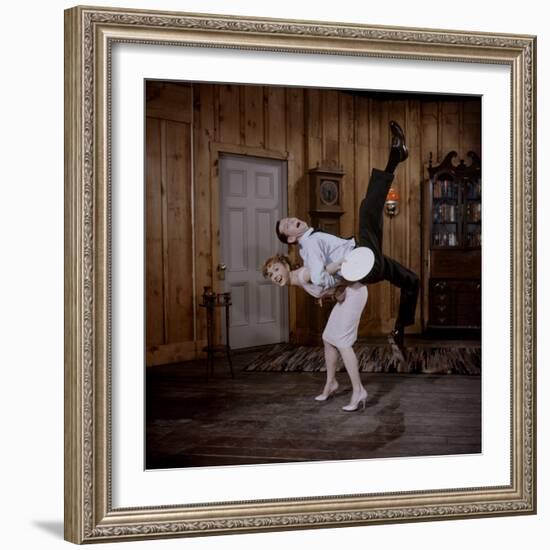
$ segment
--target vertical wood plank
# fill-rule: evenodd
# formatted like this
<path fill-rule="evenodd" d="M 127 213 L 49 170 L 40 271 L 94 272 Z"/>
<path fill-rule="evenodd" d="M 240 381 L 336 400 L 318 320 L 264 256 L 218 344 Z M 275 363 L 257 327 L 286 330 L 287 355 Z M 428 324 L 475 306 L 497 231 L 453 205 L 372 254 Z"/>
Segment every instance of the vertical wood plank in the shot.
<path fill-rule="evenodd" d="M 462 140 L 462 154 L 465 155 L 471 150 L 481 156 L 481 100 L 477 98 L 476 99 L 465 101 L 463 105 L 463 117 Z"/>
<path fill-rule="evenodd" d="M 389 153 L 390 140 L 389 119 L 389 101 L 372 100 L 370 105 L 371 107 L 370 126 L 371 144 L 371 167 L 383 170 L 386 166 Z M 374 319 L 376 334 L 386 333 L 393 327 L 391 321 L 391 291 L 390 284 L 384 281 L 370 286 L 369 290 L 373 290 L 378 299 L 376 320 Z M 391 256 L 392 252 L 391 248 L 390 229 L 388 221 L 388 217 L 384 213 L 383 247 L 383 253 Z"/>
<path fill-rule="evenodd" d="M 304 113 L 304 90 L 300 88 L 287 88 L 285 92 L 286 114 L 285 126 L 286 130 L 286 145 L 289 155 L 288 204 L 288 215 L 307 220 L 307 179 L 305 163 L 305 136 Z M 307 306 L 306 293 L 302 292 L 291 293 L 291 299 L 295 298 L 295 302 L 291 303 L 290 312 L 291 342 L 302 343 L 304 324 L 304 314 Z M 296 261 L 300 255 L 294 246 L 289 246 L 292 260 Z"/>
<path fill-rule="evenodd" d="M 235 85 L 225 85 L 220 85 L 219 92 L 218 117 L 219 139 L 222 143 L 241 144 L 241 135 L 240 128 L 241 118 L 240 93 L 239 86 Z"/>
<path fill-rule="evenodd" d="M 354 107 L 354 99 L 351 94 L 343 92 L 338 92 L 339 116 L 339 161 L 342 166 L 344 171 L 342 200 L 344 211 L 340 224 L 341 235 L 347 237 L 355 234 L 356 219 L 358 207 L 355 200 L 355 184 L 354 143 L 355 139 L 354 130 L 354 120 L 355 116 Z"/>
<path fill-rule="evenodd" d="M 356 97 L 355 102 L 355 152 L 354 156 L 355 166 L 354 172 L 355 176 L 355 208 L 356 214 L 355 233 L 358 234 L 358 213 L 360 204 L 366 194 L 370 177 L 371 168 L 370 159 L 370 123 L 369 100 L 363 97 Z"/>
<path fill-rule="evenodd" d="M 265 94 L 266 100 L 265 110 L 266 148 L 282 152 L 286 150 L 285 119 L 285 89 L 281 87 L 275 87 L 271 86 L 266 88 Z"/>
<path fill-rule="evenodd" d="M 304 95 L 304 90 L 301 88 L 288 88 L 286 93 L 287 117 L 286 123 L 287 137 L 287 147 L 294 160 L 296 179 L 293 183 L 289 182 L 289 196 L 292 196 L 294 200 L 294 214 L 288 213 L 291 215 L 295 215 L 305 220 L 307 219 L 307 185 L 305 161 Z"/>
<path fill-rule="evenodd" d="M 323 150 L 324 162 L 339 164 L 339 149 L 338 145 L 339 139 L 339 126 L 338 121 L 339 117 L 338 96 L 338 92 L 334 90 L 322 90 L 321 94 L 322 100 Z"/>
<path fill-rule="evenodd" d="M 168 243 L 167 206 L 167 180 L 166 143 L 166 120 L 160 120 L 161 146 L 161 223 L 162 227 L 163 281 L 163 312 L 164 320 L 163 325 L 164 329 L 163 340 L 164 345 L 168 343 L 169 309 L 170 296 L 169 295 L 169 266 Z"/>
<path fill-rule="evenodd" d="M 305 89 L 306 129 L 306 145 L 305 149 L 306 153 L 306 168 L 311 169 L 322 163 L 323 157 L 323 143 L 321 97 L 321 91 L 318 89 Z"/>
<path fill-rule="evenodd" d="M 407 103 L 406 124 L 406 134 L 409 151 L 409 157 L 405 163 L 407 194 L 403 201 L 402 208 L 406 210 L 408 219 L 406 227 L 408 232 L 405 240 L 407 247 L 406 257 L 407 261 L 406 266 L 417 274 L 422 282 L 423 277 L 422 268 L 422 187 L 424 183 L 424 166 L 422 161 L 421 142 L 421 118 L 420 101 L 410 99 Z M 421 332 L 422 328 L 422 301 L 423 291 L 421 287 L 415 318 L 415 325 L 407 329 L 411 332 Z"/>
<path fill-rule="evenodd" d="M 213 130 L 210 135 L 211 137 L 210 141 L 221 142 L 220 127 L 220 122 L 221 118 L 220 111 L 220 94 L 222 86 L 214 84 L 212 85 L 213 93 Z"/>
<path fill-rule="evenodd" d="M 425 170 L 425 178 L 429 177 L 425 168 L 429 166 L 430 154 L 434 165 L 438 164 L 449 151 L 442 150 L 442 141 L 441 137 L 443 116 L 441 102 L 432 101 L 422 103 L 422 151 Z M 429 234 L 430 236 L 429 220 L 431 216 L 427 199 L 427 195 L 425 195 L 422 206 L 427 220 L 423 226 L 423 252 L 424 254 L 422 266 L 424 275 L 422 282 L 423 296 L 421 301 L 422 307 L 422 316 L 425 320 L 429 318 L 429 283 L 430 261 L 430 249 Z"/>
<path fill-rule="evenodd" d="M 304 94 L 305 128 L 304 143 L 304 173 L 323 163 L 322 119 L 322 110 L 321 91 L 318 89 L 305 89 Z M 309 176 L 305 174 L 304 184 L 306 188 L 303 197 L 306 202 L 306 206 L 305 210 L 309 210 L 310 197 L 309 194 Z M 310 223 L 309 213 L 306 219 Z"/>
<path fill-rule="evenodd" d="M 165 130 L 166 164 L 166 225 L 168 238 L 166 247 L 167 255 L 167 308 L 168 314 L 167 343 L 187 342 L 193 340 L 193 305 L 192 282 L 193 262 L 192 247 L 191 204 L 190 141 L 190 124 L 167 121 Z"/>
<path fill-rule="evenodd" d="M 439 110 L 438 103 L 434 101 L 421 101 L 421 156 L 423 172 L 422 177 L 422 181 L 424 181 L 424 189 L 427 190 L 427 185 L 426 181 L 428 178 L 427 168 L 429 164 L 430 153 L 432 156 L 433 163 L 436 164 L 441 160 L 439 148 Z M 424 219 L 422 230 L 422 264 L 421 268 L 423 274 L 421 286 L 423 293 L 420 301 L 421 315 L 422 319 L 427 320 L 429 313 L 428 293 L 429 283 L 428 279 L 430 266 L 428 221 Z M 426 195 L 423 196 L 421 205 L 423 217 L 427 215 L 426 204 Z"/>
<path fill-rule="evenodd" d="M 199 300 L 205 286 L 212 286 L 212 259 L 211 240 L 212 222 L 210 214 L 211 204 L 210 159 L 210 142 L 215 140 L 216 124 L 216 99 L 218 86 L 210 84 L 196 84 L 195 89 L 194 114 L 194 160 L 195 210 L 196 274 L 196 282 L 197 300 Z M 206 316 L 203 308 L 198 308 L 197 336 L 198 340 L 206 340 Z"/>
<path fill-rule="evenodd" d="M 371 168 L 370 163 L 370 131 L 369 122 L 370 118 L 369 107 L 369 100 L 364 97 L 355 97 L 355 137 L 354 156 L 355 192 L 354 190 L 356 215 L 355 226 L 355 235 L 359 235 L 359 218 L 358 213 L 361 202 L 365 196 L 369 181 Z M 376 306 L 378 293 L 375 290 L 376 284 L 368 287 L 368 296 L 367 305 L 361 319 L 359 330 L 359 336 L 364 337 L 372 336 L 373 320 L 376 316 Z"/>
<path fill-rule="evenodd" d="M 439 158 L 438 141 L 439 119 L 437 102 L 421 102 L 421 157 L 423 164 L 427 165 L 429 160 L 430 153 L 432 153 L 433 159 L 433 163 L 436 164 L 442 159 Z"/>
<path fill-rule="evenodd" d="M 450 151 L 454 149 L 461 155 L 460 146 L 460 103 L 455 101 L 441 101 L 440 108 L 441 118 L 439 123 L 440 125 L 439 133 L 440 137 L 440 150 L 439 152 L 442 158 Z"/>
<path fill-rule="evenodd" d="M 161 209 L 161 135 L 160 120 L 148 117 L 146 121 L 146 210 L 146 313 L 146 346 L 154 346 L 161 345 L 164 341 L 163 285 L 163 261 Z"/>
<path fill-rule="evenodd" d="M 244 107 L 245 138 L 244 143 L 249 146 L 260 147 L 264 147 L 264 115 L 263 92 L 263 87 L 249 85 L 243 87 L 242 91 L 243 95 Z"/>
<path fill-rule="evenodd" d="M 385 225 L 387 224 L 389 231 L 388 255 L 392 258 L 406 267 L 409 267 L 408 245 L 409 241 L 410 210 L 408 205 L 409 191 L 409 176 L 410 160 L 399 164 L 395 171 L 395 176 L 393 184 L 394 189 L 398 192 L 401 198 L 400 213 L 392 218 L 385 216 Z M 391 101 L 389 111 L 389 118 L 395 121 L 403 128 L 407 142 L 409 138 L 409 129 L 407 123 L 407 101 Z M 391 322 L 394 323 L 397 316 L 400 296 L 400 290 L 391 284 L 390 295 L 391 299 L 390 308 Z M 388 136 L 387 151 L 390 149 L 391 140 Z"/>

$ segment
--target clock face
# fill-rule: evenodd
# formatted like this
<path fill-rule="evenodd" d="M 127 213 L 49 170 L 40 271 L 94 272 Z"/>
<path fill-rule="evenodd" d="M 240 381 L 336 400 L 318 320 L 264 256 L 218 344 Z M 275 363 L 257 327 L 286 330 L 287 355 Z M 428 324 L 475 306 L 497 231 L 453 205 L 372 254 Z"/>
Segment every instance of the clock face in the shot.
<path fill-rule="evenodd" d="M 321 201 L 324 205 L 331 206 L 337 204 L 338 200 L 338 186 L 336 182 L 332 180 L 322 180 L 320 186 L 320 197 Z"/>

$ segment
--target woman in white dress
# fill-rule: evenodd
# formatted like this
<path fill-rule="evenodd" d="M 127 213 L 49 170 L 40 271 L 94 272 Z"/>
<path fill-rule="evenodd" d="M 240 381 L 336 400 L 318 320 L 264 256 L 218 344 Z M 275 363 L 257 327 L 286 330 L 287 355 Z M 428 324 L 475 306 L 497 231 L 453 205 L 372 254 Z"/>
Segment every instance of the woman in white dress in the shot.
<path fill-rule="evenodd" d="M 341 409 L 348 412 L 357 410 L 361 403 L 364 409 L 367 398 L 367 392 L 362 384 L 359 372 L 357 357 L 353 349 L 353 345 L 357 339 L 358 328 L 361 316 L 367 301 L 368 293 L 366 285 L 357 283 L 342 285 L 325 290 L 321 287 L 311 283 L 308 270 L 305 266 L 291 271 L 290 261 L 288 257 L 283 255 L 276 255 L 271 257 L 264 263 L 263 270 L 264 277 L 268 278 L 275 284 L 282 286 L 288 285 L 301 287 L 312 296 L 319 300 L 326 298 L 332 298 L 336 300 L 323 333 L 324 350 L 327 376 L 326 383 L 322 393 L 314 399 L 324 401 L 336 393 L 338 385 L 336 378 L 336 372 L 338 353 L 340 354 L 352 385 L 352 396 L 349 404 Z M 336 273 L 341 266 L 337 264 L 330 264 L 325 268 L 330 274 Z"/>

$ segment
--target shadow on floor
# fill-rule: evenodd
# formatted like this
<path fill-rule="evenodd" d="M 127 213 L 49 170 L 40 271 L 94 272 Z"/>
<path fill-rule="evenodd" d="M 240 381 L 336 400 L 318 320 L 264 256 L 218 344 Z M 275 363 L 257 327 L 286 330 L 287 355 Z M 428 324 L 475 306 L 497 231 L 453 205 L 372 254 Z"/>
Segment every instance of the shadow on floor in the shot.
<path fill-rule="evenodd" d="M 63 540 L 64 536 L 64 525 L 63 521 L 49 520 L 36 520 L 38 521 L 33 521 L 33 525 L 57 539 Z"/>

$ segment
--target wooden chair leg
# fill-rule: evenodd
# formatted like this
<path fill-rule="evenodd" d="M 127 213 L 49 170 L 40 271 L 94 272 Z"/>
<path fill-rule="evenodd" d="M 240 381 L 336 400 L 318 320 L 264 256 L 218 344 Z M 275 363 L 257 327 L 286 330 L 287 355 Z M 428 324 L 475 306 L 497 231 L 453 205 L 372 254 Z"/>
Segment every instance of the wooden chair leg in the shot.
<path fill-rule="evenodd" d="M 231 353 L 229 349 L 228 348 L 226 352 L 230 370 L 232 380 L 233 378 L 234 380 L 234 374 L 231 357 Z"/>
<path fill-rule="evenodd" d="M 230 300 L 228 299 L 228 295 L 225 295 L 226 299 L 225 306 L 225 317 L 226 339 L 226 352 L 231 374 L 231 378 L 234 379 L 234 374 L 231 357 L 231 353 L 229 333 L 230 329 L 230 311 L 229 313 Z"/>

